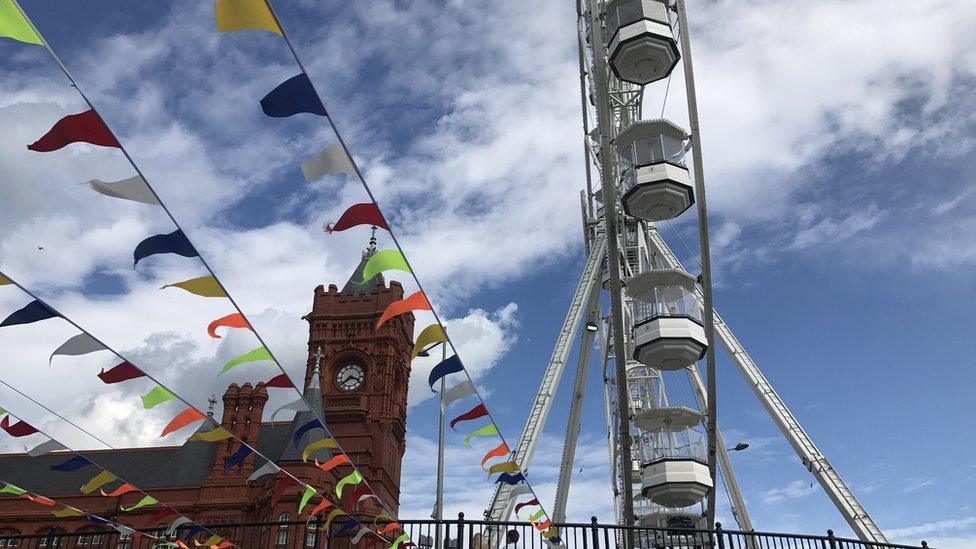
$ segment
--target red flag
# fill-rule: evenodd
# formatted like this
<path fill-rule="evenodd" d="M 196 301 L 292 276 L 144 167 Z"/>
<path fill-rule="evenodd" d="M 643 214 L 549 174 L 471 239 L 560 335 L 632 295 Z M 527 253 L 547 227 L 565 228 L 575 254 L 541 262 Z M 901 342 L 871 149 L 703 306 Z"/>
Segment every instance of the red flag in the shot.
<path fill-rule="evenodd" d="M 344 496 L 340 502 L 344 508 L 349 509 L 355 507 L 360 497 L 371 492 L 370 488 L 364 483 L 360 483 L 355 490 L 344 492 Z"/>
<path fill-rule="evenodd" d="M 58 121 L 48 132 L 34 143 L 28 146 L 28 149 L 38 152 L 49 152 L 54 151 L 76 142 L 84 142 L 102 146 L 120 148 L 119 144 L 99 116 L 93 109 L 82 113 L 67 116 Z"/>
<path fill-rule="evenodd" d="M 285 475 L 275 481 L 271 502 L 271 507 L 273 510 L 284 494 L 284 490 L 289 486 L 298 483 L 291 476 Z"/>
<path fill-rule="evenodd" d="M 35 494 L 27 493 L 20 496 L 35 503 L 47 506 L 55 506 L 56 502 L 48 498 Z"/>
<path fill-rule="evenodd" d="M 327 224 L 324 229 L 326 233 L 330 233 L 337 231 L 343 231 L 356 226 L 363 225 L 373 225 L 384 229 L 388 229 L 384 219 L 377 206 L 373 203 L 360 203 L 350 207 L 341 215 L 339 220 L 333 224 Z"/>
<path fill-rule="evenodd" d="M 451 428 L 454 429 L 456 424 L 462 421 L 471 420 L 486 416 L 488 414 L 485 405 L 482 403 L 472 409 L 452 419 L 450 423 Z"/>
<path fill-rule="evenodd" d="M 123 362 L 107 371 L 102 370 L 98 376 L 105 384 L 111 384 L 146 376 L 143 372 L 127 362 Z"/>
<path fill-rule="evenodd" d="M 263 384 L 267 387 L 282 388 L 293 388 L 293 385 L 286 374 L 279 374 Z"/>
<path fill-rule="evenodd" d="M 223 326 L 231 328 L 245 328 L 250 329 L 251 327 L 244 317 L 239 313 L 233 313 L 211 322 L 208 327 L 208 334 L 213 338 L 218 338 L 222 337 L 216 334 L 216 328 Z"/>
<path fill-rule="evenodd" d="M 514 512 L 517 517 L 520 509 L 526 506 L 535 505 L 540 505 L 538 499 L 532 499 L 532 500 L 522 503 L 516 504 Z"/>
<path fill-rule="evenodd" d="M 177 510 L 171 507 L 163 505 L 165 506 L 155 515 L 145 523 L 151 528 L 154 528 L 159 525 L 162 520 L 171 516 L 179 514 Z"/>
<path fill-rule="evenodd" d="M 197 421 L 201 421 L 205 419 L 205 415 L 192 407 L 188 407 L 173 418 L 166 426 L 161 433 L 160 437 L 166 436 L 168 434 Z"/>
<path fill-rule="evenodd" d="M 0 423 L 0 427 L 9 434 L 14 437 L 21 437 L 30 435 L 38 432 L 37 429 L 23 421 L 20 421 L 10 426 L 10 415 L 4 417 Z"/>
<path fill-rule="evenodd" d="M 387 307 L 377 323 L 376 328 L 381 327 L 385 322 L 394 317 L 414 310 L 431 310 L 431 306 L 426 297 L 423 291 L 418 291 L 413 294 L 401 300 L 390 303 Z"/>
<path fill-rule="evenodd" d="M 108 493 L 101 489 L 99 490 L 102 496 L 109 497 L 117 497 L 137 490 L 137 487 L 127 483 L 120 486 L 112 492 Z"/>

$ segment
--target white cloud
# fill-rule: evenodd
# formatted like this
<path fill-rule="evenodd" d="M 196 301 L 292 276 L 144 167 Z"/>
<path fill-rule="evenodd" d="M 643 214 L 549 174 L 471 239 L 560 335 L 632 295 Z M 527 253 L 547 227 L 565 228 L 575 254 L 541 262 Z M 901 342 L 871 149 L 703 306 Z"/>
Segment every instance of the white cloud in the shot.
<path fill-rule="evenodd" d="M 905 484 L 902 489 L 902 493 L 911 493 L 927 487 L 935 485 L 938 481 L 934 478 L 924 477 L 926 478 L 909 478 L 904 480 Z"/>
<path fill-rule="evenodd" d="M 784 487 L 771 489 L 763 492 L 761 496 L 763 503 L 770 505 L 778 504 L 788 500 L 802 499 L 818 491 L 814 484 L 810 481 L 798 480 L 794 480 Z"/>

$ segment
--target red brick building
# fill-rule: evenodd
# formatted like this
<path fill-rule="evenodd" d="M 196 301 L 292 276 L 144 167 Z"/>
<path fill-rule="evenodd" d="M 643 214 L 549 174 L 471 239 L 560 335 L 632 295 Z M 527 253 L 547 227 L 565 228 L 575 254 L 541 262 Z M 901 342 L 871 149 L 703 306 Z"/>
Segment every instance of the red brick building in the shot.
<path fill-rule="evenodd" d="M 399 315 L 377 330 L 376 322 L 390 303 L 403 298 L 403 287 L 394 280 L 387 285 L 381 274 L 366 283 L 361 282 L 364 263 L 376 251 L 374 238 L 353 275 L 341 290 L 335 285 L 315 288 L 311 313 L 304 317 L 309 323 L 309 356 L 305 378 L 305 394 L 314 410 L 300 413 L 291 421 L 275 422 L 261 421 L 268 396 L 266 388 L 232 384 L 224 394 L 220 424 L 298 477 L 320 489 L 332 492 L 336 480 L 352 470 L 345 466 L 327 473 L 301 460 L 301 448 L 325 434 L 318 428 L 303 435 L 299 445 L 292 444 L 293 433 L 316 415 L 325 417 L 326 425 L 384 503 L 396 511 L 398 506 L 401 461 L 405 448 L 407 394 L 414 323 L 413 314 Z M 252 455 L 226 473 L 224 463 L 240 444 L 232 440 L 215 443 L 192 441 L 181 446 L 82 452 L 94 463 L 132 483 L 200 524 L 295 520 L 300 490 L 293 485 L 272 509 L 272 477 L 263 477 L 260 484 L 250 485 L 245 480 L 265 461 Z M 123 514 L 119 506 L 131 506 L 143 496 L 135 492 L 116 498 L 82 495 L 78 488 L 99 471 L 91 466 L 72 472 L 53 472 L 48 469 L 73 455 L 60 452 L 32 458 L 24 454 L 0 454 L 0 479 L 75 507 L 138 528 L 159 526 L 150 522 L 159 509 L 158 505 Z M 17 533 L 68 532 L 100 529 L 83 518 L 54 519 L 49 508 L 12 496 L 0 494 L 0 535 Z M 211 430 L 216 419 L 212 417 L 200 430 Z M 299 540 L 287 540 L 285 547 L 301 547 Z M 323 449 L 316 456 L 321 462 L 329 457 Z M 101 547 L 89 539 L 85 547 Z M 269 547 L 283 547 L 273 538 Z"/>

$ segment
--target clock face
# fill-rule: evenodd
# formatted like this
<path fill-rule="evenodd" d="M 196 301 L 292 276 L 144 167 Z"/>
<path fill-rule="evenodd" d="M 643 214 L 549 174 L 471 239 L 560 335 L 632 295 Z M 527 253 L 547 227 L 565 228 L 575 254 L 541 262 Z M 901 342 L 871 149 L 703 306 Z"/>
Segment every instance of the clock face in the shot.
<path fill-rule="evenodd" d="M 362 367 L 354 363 L 350 363 L 342 367 L 338 372 L 336 377 L 336 381 L 339 388 L 344 391 L 351 391 L 360 388 L 363 384 L 365 377 L 365 373 Z"/>

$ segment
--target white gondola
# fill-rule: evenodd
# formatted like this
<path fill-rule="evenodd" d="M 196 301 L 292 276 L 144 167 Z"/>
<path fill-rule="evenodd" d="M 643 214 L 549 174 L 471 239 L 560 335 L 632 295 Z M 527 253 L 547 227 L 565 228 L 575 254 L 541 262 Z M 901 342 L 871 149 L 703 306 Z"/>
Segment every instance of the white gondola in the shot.
<path fill-rule="evenodd" d="M 694 194 L 689 173 L 685 165 L 685 152 L 684 141 L 689 137 L 683 129 L 666 120 L 637 121 L 623 130 L 615 140 L 616 150 L 628 166 L 623 175 L 624 193 L 621 200 L 626 214 L 642 220 L 655 222 L 677 217 L 694 203 Z"/>
<path fill-rule="evenodd" d="M 661 407 L 641 412 L 636 419 L 645 436 L 650 435 L 658 442 L 643 458 L 641 469 L 642 494 L 652 502 L 668 508 L 688 507 L 700 502 L 710 491 L 712 484 L 705 457 L 704 435 L 695 428 L 700 426 L 703 418 L 701 412 L 685 407 Z"/>
<path fill-rule="evenodd" d="M 631 302 L 631 314 L 633 321 L 634 359 L 652 368 L 662 371 L 672 371 L 686 368 L 703 357 L 708 346 L 703 327 L 699 302 L 693 291 L 695 278 L 686 272 L 674 269 L 660 270 L 654 269 L 625 280 L 628 295 L 633 298 Z"/>
<path fill-rule="evenodd" d="M 619 79 L 636 84 L 644 85 L 667 77 L 676 65 L 680 57 L 676 42 L 674 38 L 665 4 L 658 0 L 611 0 L 606 5 L 607 47 L 611 69 Z"/>

